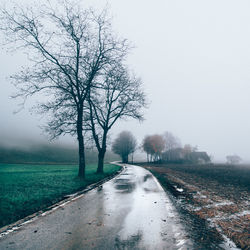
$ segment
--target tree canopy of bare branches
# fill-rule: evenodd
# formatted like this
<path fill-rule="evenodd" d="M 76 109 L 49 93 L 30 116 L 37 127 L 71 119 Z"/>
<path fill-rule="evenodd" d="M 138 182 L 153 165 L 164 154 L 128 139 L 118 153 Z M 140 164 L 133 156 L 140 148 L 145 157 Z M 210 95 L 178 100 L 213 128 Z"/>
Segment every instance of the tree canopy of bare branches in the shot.
<path fill-rule="evenodd" d="M 52 6 L 49 1 L 44 5 L 32 7 L 5 8 L 1 10 L 0 20 L 1 24 L 1 29 L 5 34 L 8 47 L 14 46 L 19 50 L 21 49 L 28 53 L 31 66 L 24 69 L 12 77 L 14 83 L 18 91 L 15 97 L 22 97 L 24 102 L 29 96 L 38 96 L 43 95 L 48 96 L 38 105 L 37 110 L 42 114 L 47 113 L 49 121 L 46 130 L 52 139 L 67 133 L 77 136 L 79 151 L 79 177 L 85 177 L 84 135 L 83 130 L 85 122 L 84 117 L 85 110 L 92 90 L 96 89 L 98 81 L 118 63 L 122 62 L 130 49 L 130 46 L 126 39 L 120 39 L 114 34 L 106 9 L 97 15 L 95 11 L 88 9 L 83 9 L 80 4 L 77 4 L 72 1 L 63 1 L 63 3 Z M 91 111 L 98 113 L 97 120 L 100 116 L 97 106 L 93 106 L 94 100 L 91 100 Z"/>
<path fill-rule="evenodd" d="M 181 143 L 179 138 L 175 136 L 170 132 L 165 132 L 163 136 L 164 137 L 165 145 L 165 151 L 171 150 L 177 148 L 181 147 Z"/>
<path fill-rule="evenodd" d="M 92 132 L 95 143 L 99 153 L 98 158 L 98 173 L 103 173 L 103 166 L 104 158 L 107 146 L 107 140 L 108 132 L 119 119 L 130 117 L 141 121 L 143 118 L 142 108 L 146 106 L 145 95 L 141 87 L 141 81 L 137 78 L 129 73 L 128 69 L 118 63 L 106 73 L 103 80 L 97 89 L 91 92 L 89 100 L 89 106 L 90 114 L 88 120 L 90 121 L 89 126 Z M 119 135 L 123 138 L 122 141 L 126 142 L 125 137 L 128 139 L 133 136 L 126 132 Z"/>

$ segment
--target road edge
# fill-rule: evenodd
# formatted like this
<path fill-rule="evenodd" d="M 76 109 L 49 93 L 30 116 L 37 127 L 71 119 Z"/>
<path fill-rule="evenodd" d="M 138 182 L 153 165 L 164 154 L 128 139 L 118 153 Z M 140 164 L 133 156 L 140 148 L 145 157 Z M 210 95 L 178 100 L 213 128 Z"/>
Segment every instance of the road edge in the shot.
<path fill-rule="evenodd" d="M 235 249 L 233 250 L 240 249 L 236 245 L 234 241 L 227 237 L 216 227 L 212 227 L 208 220 L 206 219 L 202 219 L 194 215 L 184 208 L 177 203 L 173 202 L 174 206 L 175 206 L 179 213 L 187 213 L 188 216 L 196 223 L 195 221 L 199 221 L 204 228 L 206 228 L 206 235 L 208 231 L 210 233 L 209 234 L 214 232 L 214 233 L 218 234 L 217 237 L 221 237 L 216 247 L 218 247 L 222 249 Z M 170 182 L 162 179 L 160 175 L 160 174 L 153 170 L 143 166 L 143 165 L 138 164 L 136 165 L 146 169 L 157 179 L 159 183 L 167 194 L 168 194 L 172 195 L 168 197 L 173 201 L 172 197 L 175 197 L 177 200 L 179 196 L 185 194 L 181 191 L 179 191 L 177 187 Z"/>
<path fill-rule="evenodd" d="M 124 164 L 122 164 L 118 162 L 111 162 L 111 164 L 116 165 L 121 167 L 121 169 L 114 173 L 95 183 L 91 184 L 84 189 L 69 195 L 64 196 L 62 200 L 44 209 L 40 210 L 17 221 L 5 226 L 1 228 L 0 229 L 0 239 L 12 232 L 17 231 L 23 227 L 23 226 L 32 222 L 39 218 L 44 216 L 53 212 L 59 208 L 61 208 L 67 204 L 76 200 L 80 198 L 86 193 L 97 188 L 106 182 L 120 175 L 124 170 L 125 169 Z"/>

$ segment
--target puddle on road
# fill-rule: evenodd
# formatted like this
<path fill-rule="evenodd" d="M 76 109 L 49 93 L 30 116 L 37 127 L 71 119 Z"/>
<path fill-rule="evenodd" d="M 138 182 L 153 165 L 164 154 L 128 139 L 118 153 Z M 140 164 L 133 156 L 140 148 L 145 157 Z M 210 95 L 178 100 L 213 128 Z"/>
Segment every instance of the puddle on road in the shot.
<path fill-rule="evenodd" d="M 145 183 L 148 179 L 152 178 L 152 175 L 150 174 L 146 174 L 143 179 Z"/>
<path fill-rule="evenodd" d="M 125 174 L 114 180 L 114 185 L 108 188 L 115 188 L 114 193 L 114 197 L 110 199 L 120 200 L 120 206 L 123 206 L 124 203 L 129 204 L 130 212 L 125 216 L 122 228 L 116 236 L 116 249 L 185 249 L 188 247 L 192 248 L 192 243 L 189 239 L 184 229 L 181 224 L 179 216 L 168 197 L 155 178 L 146 170 L 136 166 L 131 167 L 127 167 Z M 105 205 L 107 210 L 109 210 L 109 204 L 108 201 Z M 111 190 L 107 191 L 112 194 Z"/>
<path fill-rule="evenodd" d="M 127 179 L 123 178 L 125 179 L 116 179 L 114 183 L 115 185 L 116 192 L 118 191 L 122 193 L 129 193 L 133 192 L 133 191 L 136 187 L 136 183 L 132 181 L 131 180 L 126 178 Z"/>

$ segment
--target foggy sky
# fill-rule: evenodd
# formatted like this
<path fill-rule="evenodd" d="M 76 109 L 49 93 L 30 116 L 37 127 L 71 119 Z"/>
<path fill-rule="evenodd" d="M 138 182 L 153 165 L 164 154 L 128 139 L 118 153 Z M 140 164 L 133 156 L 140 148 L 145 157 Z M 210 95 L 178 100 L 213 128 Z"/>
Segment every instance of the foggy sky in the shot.
<path fill-rule="evenodd" d="M 145 121 L 141 124 L 134 121 L 119 122 L 110 133 L 114 136 L 123 130 L 130 130 L 140 142 L 145 135 L 169 131 L 180 138 L 183 144 L 189 143 L 213 155 L 216 160 L 225 160 L 225 155 L 237 153 L 246 161 L 250 161 L 250 34 L 250 2 L 246 0 L 212 0 L 208 1 L 192 0 L 159 0 L 155 1 L 143 0 L 110 0 L 109 3 L 113 17 L 114 28 L 120 35 L 129 39 L 136 47 L 128 59 L 130 67 L 141 77 L 144 83 L 144 88 L 150 101 L 150 108 L 145 111 Z M 0 95 L 0 112 L 1 116 L 0 131 L 1 141 L 5 140 L 10 144 L 15 142 L 16 138 L 20 141 L 37 138 L 42 140 L 46 140 L 38 126 L 46 120 L 29 113 L 30 103 L 26 103 L 26 109 L 13 116 L 13 111 L 18 109 L 17 102 L 8 98 L 14 90 L 6 78 L 11 74 L 17 71 L 23 64 L 27 64 L 27 59 L 22 53 L 14 54 L 6 54 L 4 49 L 0 50 L 0 82 L 1 86 Z M 83 1 L 83 3 L 91 2 L 94 7 L 99 8 L 107 2 L 99 0 Z"/>

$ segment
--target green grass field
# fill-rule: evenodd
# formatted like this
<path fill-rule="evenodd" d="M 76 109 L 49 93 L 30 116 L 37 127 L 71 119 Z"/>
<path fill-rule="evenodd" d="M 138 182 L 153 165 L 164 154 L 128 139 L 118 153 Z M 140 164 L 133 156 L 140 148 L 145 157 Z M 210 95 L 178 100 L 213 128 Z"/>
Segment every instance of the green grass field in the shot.
<path fill-rule="evenodd" d="M 62 199 L 63 196 L 77 191 L 84 188 L 89 185 L 96 182 L 113 173 L 119 170 L 119 166 L 108 164 L 105 165 L 105 174 L 101 175 L 95 174 L 96 169 L 96 165 L 89 165 L 86 170 L 86 180 L 82 180 L 77 177 L 78 170 L 78 166 L 74 165 L 40 165 L 18 164 L 0 164 L 0 227 L 16 221 L 41 209 L 43 209 L 52 204 Z"/>

